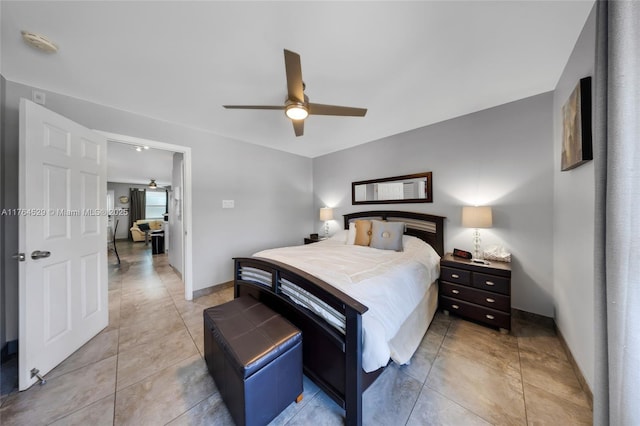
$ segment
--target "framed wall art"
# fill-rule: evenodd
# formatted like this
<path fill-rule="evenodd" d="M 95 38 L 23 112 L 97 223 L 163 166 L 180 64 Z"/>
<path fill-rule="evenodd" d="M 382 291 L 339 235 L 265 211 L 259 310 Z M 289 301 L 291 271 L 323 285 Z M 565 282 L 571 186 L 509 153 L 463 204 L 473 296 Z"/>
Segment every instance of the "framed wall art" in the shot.
<path fill-rule="evenodd" d="M 562 108 L 563 122 L 563 128 L 561 162 L 561 171 L 566 171 L 577 167 L 584 163 L 593 159 L 591 121 L 591 77 L 587 77 L 581 79 Z"/>

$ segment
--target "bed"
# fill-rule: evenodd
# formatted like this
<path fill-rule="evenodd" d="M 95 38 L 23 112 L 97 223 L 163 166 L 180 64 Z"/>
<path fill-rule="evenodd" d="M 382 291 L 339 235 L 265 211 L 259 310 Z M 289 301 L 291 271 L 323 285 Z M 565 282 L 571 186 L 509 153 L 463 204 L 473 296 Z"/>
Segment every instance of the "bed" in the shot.
<path fill-rule="evenodd" d="M 349 230 L 349 224 L 358 219 L 375 219 L 393 222 L 403 222 L 406 226 L 403 242 L 407 250 L 395 257 L 409 257 L 414 278 L 406 280 L 393 265 L 383 267 L 379 277 L 374 273 L 381 268 L 371 266 L 386 263 L 377 257 L 382 250 L 351 246 L 370 265 L 364 268 L 364 277 L 353 278 L 360 273 L 353 269 L 352 260 L 345 255 L 346 263 L 332 268 L 326 265 L 336 262 L 334 258 L 323 258 L 319 255 L 324 249 L 334 250 L 346 245 L 339 237 L 295 249 L 289 248 L 262 251 L 252 258 L 235 258 L 234 296 L 251 295 L 287 318 L 303 331 L 303 361 L 305 374 L 333 399 L 345 409 L 346 424 L 362 424 L 362 393 L 381 373 L 390 358 L 399 363 L 406 363 L 417 346 L 437 307 L 437 287 L 434 283 L 439 271 L 437 258 L 443 254 L 443 217 L 419 213 L 394 211 L 367 211 L 344 215 L 344 228 Z M 357 290 L 364 287 L 379 289 L 377 279 L 393 283 L 397 298 L 396 304 L 407 304 L 407 300 L 417 300 L 401 317 L 379 312 L 380 305 L 375 298 L 387 301 L 390 295 L 378 292 L 372 297 Z M 372 337 L 371 324 L 380 326 L 379 318 L 398 318 L 382 325 L 384 337 Z M 422 262 L 434 264 L 428 273 L 415 265 Z M 436 259 L 428 259 L 419 253 L 433 251 Z M 317 255 L 319 259 L 315 268 L 309 259 Z M 387 348 L 370 342 L 388 341 Z M 419 287 L 412 283 L 415 279 L 425 281 Z M 343 257 L 341 251 L 328 256 Z M 367 285 L 347 285 L 354 281 Z M 399 283 L 408 282 L 408 287 Z"/>

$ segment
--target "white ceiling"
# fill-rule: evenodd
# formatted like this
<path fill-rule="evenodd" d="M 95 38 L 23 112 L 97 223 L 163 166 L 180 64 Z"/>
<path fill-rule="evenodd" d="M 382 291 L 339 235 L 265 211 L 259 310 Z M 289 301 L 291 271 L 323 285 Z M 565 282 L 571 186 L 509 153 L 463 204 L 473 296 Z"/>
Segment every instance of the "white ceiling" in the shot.
<path fill-rule="evenodd" d="M 109 182 L 114 182 L 134 184 L 149 184 L 151 179 L 155 179 L 157 184 L 162 187 L 171 185 L 173 165 L 173 152 L 151 148 L 147 149 L 140 145 L 142 151 L 137 151 L 135 145 L 131 145 L 110 141 L 108 141 L 107 166 L 107 177 Z"/>
<path fill-rule="evenodd" d="M 554 89 L 594 1 L 530 1 L 296 2 L 128 1 L 16 2 L 3 0 L 1 4 L 1 73 L 9 80 L 241 140 L 307 156 L 314 157 Z M 295 138 L 291 124 L 281 111 L 224 110 L 222 104 L 283 104 L 286 93 L 283 48 L 300 53 L 307 94 L 312 102 L 369 108 L 366 118 L 312 116 L 306 120 L 304 137 Z M 21 38 L 21 29 L 44 34 L 60 47 L 57 54 L 45 54 L 26 45 Z"/>

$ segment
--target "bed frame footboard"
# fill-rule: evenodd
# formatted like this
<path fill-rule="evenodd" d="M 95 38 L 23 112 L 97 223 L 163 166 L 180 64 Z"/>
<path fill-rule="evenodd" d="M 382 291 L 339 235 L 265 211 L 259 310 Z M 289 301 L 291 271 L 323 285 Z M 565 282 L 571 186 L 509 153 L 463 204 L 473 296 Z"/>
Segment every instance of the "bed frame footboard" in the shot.
<path fill-rule="evenodd" d="M 319 279 L 301 270 L 279 262 L 260 258 L 235 258 L 234 293 L 235 297 L 250 295 L 284 316 L 301 330 L 303 335 L 303 362 L 305 374 L 345 410 L 346 425 L 362 425 L 362 393 L 383 370 L 367 373 L 362 370 L 362 315 L 369 309 L 354 299 Z M 338 316 L 344 318 L 344 333 L 327 323 L 327 321 L 306 308 L 296 303 L 285 292 L 293 286 L 302 289 L 321 301 Z"/>

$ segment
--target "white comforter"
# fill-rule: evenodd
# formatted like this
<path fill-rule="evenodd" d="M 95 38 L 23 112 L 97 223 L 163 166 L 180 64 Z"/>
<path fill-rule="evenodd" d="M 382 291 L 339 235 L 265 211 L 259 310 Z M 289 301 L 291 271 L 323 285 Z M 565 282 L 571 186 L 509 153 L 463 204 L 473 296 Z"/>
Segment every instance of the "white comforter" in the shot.
<path fill-rule="evenodd" d="M 271 249 L 259 252 L 253 255 L 286 263 L 309 273 L 332 285 L 367 306 L 369 310 L 362 316 L 363 334 L 363 369 L 368 372 L 373 371 L 387 364 L 391 356 L 389 342 L 396 334 L 404 322 L 422 300 L 431 284 L 439 277 L 439 256 L 432 247 L 418 238 L 407 236 L 403 237 L 404 252 L 398 252 L 345 244 L 345 240 L 342 235 L 316 243 L 300 246 Z M 395 354 L 394 361 L 401 363 L 407 362 L 412 354 Z M 321 311 L 316 313 L 325 316 Z"/>

